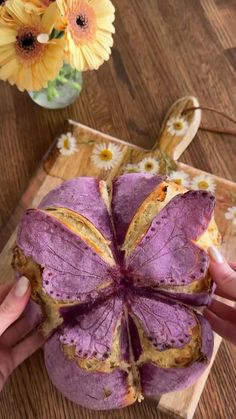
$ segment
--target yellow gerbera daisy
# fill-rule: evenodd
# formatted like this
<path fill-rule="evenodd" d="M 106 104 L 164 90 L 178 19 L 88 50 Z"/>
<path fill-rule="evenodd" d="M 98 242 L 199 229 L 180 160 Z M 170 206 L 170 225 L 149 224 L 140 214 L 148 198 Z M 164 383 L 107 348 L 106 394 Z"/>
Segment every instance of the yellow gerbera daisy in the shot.
<path fill-rule="evenodd" d="M 0 21 L 0 79 L 7 80 L 12 84 L 16 84 L 20 90 L 39 90 L 47 85 L 48 81 L 55 79 L 63 63 L 63 58 L 64 40 L 53 39 L 51 42 L 44 44 L 38 42 L 37 37 L 42 33 L 50 34 L 54 24 L 60 13 L 56 3 L 52 3 L 47 9 L 42 17 L 34 14 L 27 13 L 24 8 L 24 3 L 19 0 L 8 0 L 5 6 L 12 20 L 4 22 Z"/>
<path fill-rule="evenodd" d="M 66 39 L 66 48 L 65 52 L 66 60 L 75 68 L 81 71 L 96 69 L 106 60 L 108 60 L 111 52 L 111 48 L 113 44 L 113 40 L 112 35 L 115 31 L 113 24 L 115 10 L 110 0 L 57 0 L 57 2 L 62 14 L 61 27 L 59 23 L 59 29 L 65 29 Z"/>

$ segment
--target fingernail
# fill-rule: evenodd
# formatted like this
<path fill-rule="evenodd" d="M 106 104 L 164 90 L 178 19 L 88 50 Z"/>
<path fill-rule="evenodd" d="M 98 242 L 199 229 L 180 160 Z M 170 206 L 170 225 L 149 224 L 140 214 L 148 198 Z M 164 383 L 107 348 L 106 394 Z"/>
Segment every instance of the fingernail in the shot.
<path fill-rule="evenodd" d="M 212 246 L 208 249 L 208 253 L 214 262 L 219 263 L 219 264 L 224 263 L 224 259 L 222 255 L 218 249 L 214 246 Z"/>
<path fill-rule="evenodd" d="M 25 277 L 21 277 L 17 282 L 15 286 L 14 293 L 17 298 L 21 297 L 25 295 L 29 287 L 29 280 Z"/>

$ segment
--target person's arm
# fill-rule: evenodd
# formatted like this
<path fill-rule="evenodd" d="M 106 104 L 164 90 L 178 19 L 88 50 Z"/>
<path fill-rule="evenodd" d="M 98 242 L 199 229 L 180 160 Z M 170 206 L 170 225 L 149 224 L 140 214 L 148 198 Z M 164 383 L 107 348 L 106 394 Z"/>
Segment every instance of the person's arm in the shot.
<path fill-rule="evenodd" d="M 0 286 L 0 391 L 1 391 L 5 382 L 14 369 L 40 347 L 41 347 L 44 341 L 42 336 L 37 331 L 33 331 L 33 326 L 29 319 L 23 313 L 30 298 L 31 291 L 30 284 L 27 278 L 23 277 L 18 280 L 19 281 L 5 284 Z"/>
<path fill-rule="evenodd" d="M 209 255 L 211 256 L 210 273 L 217 286 L 215 294 L 236 302 L 236 262 L 227 262 L 215 247 L 209 248 Z M 213 298 L 211 303 L 204 312 L 212 327 L 219 335 L 236 345 L 236 307 L 231 307 Z"/>

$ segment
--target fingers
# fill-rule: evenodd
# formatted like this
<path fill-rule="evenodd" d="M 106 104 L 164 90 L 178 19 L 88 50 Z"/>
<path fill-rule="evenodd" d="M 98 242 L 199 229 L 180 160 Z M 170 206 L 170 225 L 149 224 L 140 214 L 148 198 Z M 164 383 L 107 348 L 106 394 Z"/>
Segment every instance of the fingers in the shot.
<path fill-rule="evenodd" d="M 236 271 L 236 262 L 229 262 L 230 267 L 235 271 Z"/>
<path fill-rule="evenodd" d="M 225 261 L 220 253 L 217 248 L 212 247 L 208 250 L 212 260 L 209 267 L 210 273 L 214 281 L 216 282 L 219 292 L 223 292 L 229 299 L 236 301 L 236 273 L 229 264 Z M 234 266 L 234 262 L 230 264 Z"/>
<path fill-rule="evenodd" d="M 0 286 L 0 304 L 3 301 L 9 292 L 10 290 L 13 286 L 15 282 L 16 281 L 9 281 L 5 283 Z"/>
<path fill-rule="evenodd" d="M 215 314 L 220 318 L 227 321 L 232 323 L 235 324 L 235 334 L 236 332 L 236 311 L 234 307 L 229 306 L 226 304 L 217 300 L 213 299 L 211 302 L 210 306 L 208 306 L 208 310 L 212 311 Z"/>
<path fill-rule="evenodd" d="M 14 369 L 18 366 L 38 349 L 42 346 L 45 340 L 38 332 L 36 332 L 30 336 L 26 338 L 17 345 L 11 350 L 2 348 L 0 348 L 0 391 L 1 391 L 7 379 Z"/>
<path fill-rule="evenodd" d="M 5 382 L 7 378 L 12 372 L 14 367 L 13 365 L 13 361 L 10 352 L 9 354 L 9 350 L 1 349 L 0 347 L 0 391 L 1 391 Z"/>
<path fill-rule="evenodd" d="M 232 297 L 233 296 L 228 295 L 228 294 L 218 287 L 217 287 L 214 294 L 229 300 L 235 301 L 234 300 Z"/>
<path fill-rule="evenodd" d="M 26 317 L 22 317 L 19 319 L 12 325 L 6 330 L 0 338 L 0 344 L 2 344 L 7 347 L 11 347 L 17 344 L 17 342 L 29 333 L 33 328 L 33 324 Z"/>
<path fill-rule="evenodd" d="M 15 368 L 19 365 L 31 355 L 38 349 L 42 346 L 45 341 L 44 337 L 38 332 L 33 333 L 33 334 L 26 338 L 12 349 L 12 355 L 14 368 Z"/>
<path fill-rule="evenodd" d="M 234 270 L 225 262 L 221 264 L 217 264 L 213 262 L 210 265 L 209 270 L 212 277 L 215 282 L 216 282 L 217 286 L 217 290 L 224 293 L 226 297 L 232 300 L 236 301 L 236 274 Z"/>
<path fill-rule="evenodd" d="M 0 306 L 0 337 L 9 326 L 17 320 L 24 310 L 29 299 L 31 290 L 30 288 L 30 284 L 27 278 L 21 277 L 15 284 L 7 295 L 2 302 Z"/>
<path fill-rule="evenodd" d="M 236 345 L 236 328 L 235 324 L 221 318 L 216 314 L 207 308 L 204 312 L 205 317 L 207 318 L 211 325 L 214 331 L 227 340 L 231 341 L 232 343 Z"/>

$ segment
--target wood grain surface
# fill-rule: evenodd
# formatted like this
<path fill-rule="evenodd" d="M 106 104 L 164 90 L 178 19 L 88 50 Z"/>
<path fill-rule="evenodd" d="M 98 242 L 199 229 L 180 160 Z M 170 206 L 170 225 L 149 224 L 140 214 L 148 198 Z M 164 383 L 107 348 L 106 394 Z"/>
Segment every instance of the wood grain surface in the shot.
<path fill-rule="evenodd" d="M 67 109 L 59 111 L 47 111 L 32 103 L 28 96 L 5 84 L 0 83 L 0 171 L 0 248 L 4 245 L 17 223 L 22 209 L 27 199 L 19 200 L 29 181 L 65 119 L 72 118 L 102 131 L 145 147 L 152 146 L 158 134 L 166 110 L 177 98 L 189 93 L 197 95 L 202 105 L 213 106 L 235 116 L 236 93 L 235 84 L 236 52 L 235 1 L 225 0 L 193 0 L 165 1 L 123 0 L 114 2 L 117 7 L 115 44 L 111 60 L 98 71 L 85 75 L 83 91 L 78 101 Z M 0 419 L 49 418 L 77 418 L 77 407 L 66 402 L 48 383 L 41 353 L 39 352 L 14 373 L 0 399 Z M 235 391 L 236 348 L 224 341 L 220 348 L 195 415 L 195 419 L 234 419 L 236 410 Z M 181 158 L 182 162 L 236 181 L 236 138 L 225 135 L 216 135 L 200 131 L 195 140 Z M 158 412 L 155 404 L 146 401 L 139 406 L 135 405 L 120 412 L 105 413 L 105 417 L 126 419 L 133 417 L 166 418 L 170 416 Z M 203 113 L 203 125 L 230 127 L 229 123 L 210 113 Z M 41 396 L 33 395 L 34 405 L 31 401 L 32 383 L 38 379 L 45 403 L 41 403 Z M 83 410 L 83 418 L 99 418 L 100 414 Z M 40 377 L 32 373 L 35 362 L 43 368 Z"/>

